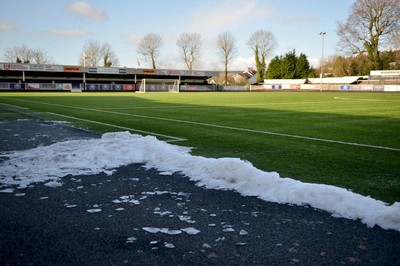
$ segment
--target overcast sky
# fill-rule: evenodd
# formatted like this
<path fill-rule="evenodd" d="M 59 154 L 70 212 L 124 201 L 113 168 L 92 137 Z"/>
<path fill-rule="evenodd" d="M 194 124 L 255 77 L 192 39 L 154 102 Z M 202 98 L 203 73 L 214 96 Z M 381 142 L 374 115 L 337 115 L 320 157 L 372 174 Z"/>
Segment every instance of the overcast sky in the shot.
<path fill-rule="evenodd" d="M 0 0 L 1 5 L 0 22 L 0 61 L 4 61 L 4 49 L 26 44 L 31 48 L 39 48 L 53 58 L 57 64 L 68 65 L 77 65 L 85 44 L 89 40 L 109 43 L 118 57 L 121 66 L 137 67 L 137 58 L 141 63 L 141 67 L 150 67 L 151 65 L 142 60 L 136 51 L 137 43 L 145 34 L 156 33 L 163 37 L 163 44 L 157 64 L 158 68 L 172 68 L 185 69 L 183 62 L 179 57 L 176 41 L 182 32 L 201 33 L 203 43 L 201 59 L 201 65 L 196 69 L 209 70 L 219 70 L 223 68 L 215 42 L 217 35 L 223 31 L 229 31 L 235 36 L 238 48 L 235 58 L 230 67 L 233 70 L 241 70 L 255 66 L 253 52 L 247 47 L 246 43 L 252 33 L 260 29 L 271 31 L 275 37 L 278 45 L 273 55 L 282 55 L 295 48 L 297 54 L 305 53 L 312 64 L 318 67 L 322 52 L 322 38 L 320 32 L 325 30 L 324 58 L 339 53 L 337 45 L 339 39 L 336 33 L 337 22 L 345 20 L 350 12 L 350 8 L 354 0 L 214 0 L 125 0 L 112 1 L 90 0 L 85 1 L 51 0 Z"/>

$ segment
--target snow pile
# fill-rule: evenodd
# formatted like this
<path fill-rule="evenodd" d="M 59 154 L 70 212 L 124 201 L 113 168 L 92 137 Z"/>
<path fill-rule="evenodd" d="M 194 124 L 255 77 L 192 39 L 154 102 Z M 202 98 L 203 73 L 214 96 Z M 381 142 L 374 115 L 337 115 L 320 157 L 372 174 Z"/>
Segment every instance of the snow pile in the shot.
<path fill-rule="evenodd" d="M 69 175 L 84 175 L 97 174 L 103 172 L 110 176 L 117 167 L 134 163 L 140 163 L 149 168 L 154 168 L 162 172 L 168 173 L 179 172 L 195 181 L 200 185 L 216 189 L 228 189 L 235 190 L 246 196 L 256 196 L 267 201 L 300 205 L 307 205 L 330 212 L 335 216 L 353 219 L 359 219 L 369 227 L 378 225 L 385 229 L 394 229 L 400 231 L 400 203 L 398 202 L 390 206 L 380 201 L 351 192 L 345 189 L 326 185 L 305 183 L 288 178 L 281 178 L 277 172 L 264 172 L 254 167 L 251 163 L 235 158 L 222 158 L 216 159 L 190 155 L 190 148 L 177 146 L 160 141 L 154 137 L 148 136 L 144 137 L 126 132 L 105 133 L 101 139 L 81 140 L 68 141 L 24 151 L 16 151 L 2 154 L 3 160 L 0 164 L 0 183 L 7 187 L 13 185 L 24 187 L 36 182 L 60 183 L 62 177 Z"/>

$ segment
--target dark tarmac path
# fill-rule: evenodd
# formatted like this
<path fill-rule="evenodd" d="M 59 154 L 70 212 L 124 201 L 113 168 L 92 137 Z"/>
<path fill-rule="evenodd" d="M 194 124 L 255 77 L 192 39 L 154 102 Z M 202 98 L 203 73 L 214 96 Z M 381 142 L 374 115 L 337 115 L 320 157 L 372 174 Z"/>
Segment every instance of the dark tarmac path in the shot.
<path fill-rule="evenodd" d="M 254 197 L 245 197 L 235 192 L 204 189 L 197 186 L 187 178 L 177 174 L 160 173 L 154 170 L 147 170 L 141 165 L 129 165 L 119 168 L 111 177 L 105 174 L 82 176 L 65 176 L 61 187 L 54 188 L 39 184 L 23 189 L 0 193 L 0 265 L 389 265 L 400 265 L 400 233 L 392 230 L 384 230 L 378 227 L 368 228 L 358 221 L 332 217 L 329 213 L 304 206 L 291 206 L 266 202 Z M 28 149 L 70 139 L 97 138 L 96 134 L 62 124 L 37 120 L 21 120 L 17 121 L 0 121 L 0 151 Z"/>

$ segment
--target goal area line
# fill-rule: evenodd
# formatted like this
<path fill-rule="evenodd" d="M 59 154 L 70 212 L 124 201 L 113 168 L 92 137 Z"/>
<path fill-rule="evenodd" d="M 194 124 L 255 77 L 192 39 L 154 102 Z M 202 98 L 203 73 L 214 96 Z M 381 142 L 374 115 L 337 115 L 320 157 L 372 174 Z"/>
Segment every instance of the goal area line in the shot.
<path fill-rule="evenodd" d="M 120 126 L 102 122 L 71 116 L 56 113 L 52 112 L 39 112 L 33 111 L 28 108 L 4 103 L 0 103 L 1 109 L 5 110 L 11 113 L 22 115 L 25 117 L 29 117 L 47 120 L 53 120 L 48 116 L 55 116 L 69 119 L 73 120 L 105 126 L 122 130 L 126 130 L 130 132 L 134 132 L 142 134 L 147 135 L 163 138 L 166 143 L 175 142 L 186 141 L 187 139 L 158 133 L 146 131 L 138 129 L 128 127 Z"/>
<path fill-rule="evenodd" d="M 59 114 L 51 112 L 45 112 L 48 114 L 66 118 L 80 121 L 90 123 L 106 126 L 124 130 L 127 130 L 131 132 L 135 132 L 149 135 L 153 136 L 162 137 L 167 139 L 166 142 L 171 142 L 186 141 L 187 139 L 156 133 L 142 130 L 121 126 L 115 125 L 107 123 L 91 120 L 76 117 Z"/>

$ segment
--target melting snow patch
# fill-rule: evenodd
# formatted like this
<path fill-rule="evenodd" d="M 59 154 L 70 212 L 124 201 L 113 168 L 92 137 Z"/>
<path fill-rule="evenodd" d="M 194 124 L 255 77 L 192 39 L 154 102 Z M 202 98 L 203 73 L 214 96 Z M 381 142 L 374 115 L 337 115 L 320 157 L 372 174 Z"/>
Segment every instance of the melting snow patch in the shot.
<path fill-rule="evenodd" d="M 239 235 L 246 235 L 249 233 L 247 231 L 243 230 L 242 229 L 239 233 Z"/>
<path fill-rule="evenodd" d="M 168 176 L 173 175 L 173 173 L 168 171 L 163 171 L 165 172 L 160 172 L 159 175 L 163 175 L 167 176 L 170 175 Z"/>
<path fill-rule="evenodd" d="M 161 227 L 160 232 L 163 233 L 170 235 L 175 235 L 180 234 L 183 232 L 180 230 L 171 230 L 167 228 L 162 228 Z"/>
<path fill-rule="evenodd" d="M 155 208 L 153 213 L 156 214 L 161 215 L 159 216 L 164 216 L 170 214 L 172 214 L 172 212 L 168 211 L 160 211 L 162 210 L 158 207 Z"/>
<path fill-rule="evenodd" d="M 143 227 L 142 229 L 147 232 L 151 233 L 155 234 L 153 233 L 158 233 L 160 230 L 160 228 L 150 227 Z"/>
<path fill-rule="evenodd" d="M 190 235 L 198 235 L 196 234 L 200 233 L 200 231 L 192 227 L 187 227 L 189 228 L 185 228 L 181 229 L 181 230 Z"/>
<path fill-rule="evenodd" d="M 46 186 L 55 188 L 56 187 L 61 187 L 62 185 L 62 183 L 55 181 L 51 181 L 44 184 Z"/>
<path fill-rule="evenodd" d="M 91 213 L 95 213 L 100 212 L 103 210 L 99 208 L 94 208 L 96 209 L 88 209 L 87 212 Z"/>
<path fill-rule="evenodd" d="M 180 221 L 184 221 L 184 222 L 192 224 L 190 223 L 196 223 L 196 221 L 191 220 L 191 216 L 185 216 L 179 215 L 181 216 L 178 216 Z"/>
<path fill-rule="evenodd" d="M 122 203 L 131 203 L 137 205 L 141 204 L 140 203 L 140 201 L 135 199 L 134 200 L 134 195 L 125 195 L 127 196 L 122 196 L 117 199 L 113 200 L 112 202 L 117 204 Z"/>
<path fill-rule="evenodd" d="M 171 248 L 172 249 L 176 247 L 171 243 L 164 242 L 164 246 L 167 248 Z"/>
<path fill-rule="evenodd" d="M 235 230 L 233 228 L 229 227 L 228 228 L 224 228 L 223 231 L 224 232 L 234 232 Z"/>
<path fill-rule="evenodd" d="M 9 188 L 1 190 L 0 189 L 0 193 L 14 193 L 15 189 L 13 188 Z"/>
<path fill-rule="evenodd" d="M 128 237 L 126 241 L 126 243 L 132 243 L 136 240 L 138 239 L 135 237 Z"/>
<path fill-rule="evenodd" d="M 143 227 L 142 229 L 147 232 L 155 234 L 158 233 L 162 233 L 170 235 L 177 235 L 182 233 L 183 232 L 184 232 L 190 235 L 195 235 L 199 233 L 200 233 L 200 231 L 192 227 L 180 229 L 175 229 L 177 230 L 165 228 L 149 227 Z"/>
<path fill-rule="evenodd" d="M 178 146 L 159 140 L 151 135 L 143 137 L 126 132 L 114 132 L 105 134 L 99 139 L 72 140 L 39 147 L 29 150 L 5 152 L 1 153 L 0 172 L 0 184 L 25 188 L 35 183 L 42 182 L 49 186 L 56 187 L 61 186 L 60 178 L 70 175 L 74 176 L 104 173 L 110 176 L 118 167 L 135 163 L 144 164 L 147 169 L 153 168 L 162 173 L 180 173 L 194 181 L 200 186 L 213 189 L 234 190 L 245 196 L 255 196 L 266 201 L 304 206 L 305 205 L 327 211 L 338 217 L 342 217 L 355 220 L 359 219 L 369 227 L 377 225 L 385 229 L 392 229 L 400 231 L 400 202 L 389 205 L 381 201 L 357 194 L 345 189 L 328 185 L 305 183 L 289 178 L 282 178 L 277 172 L 265 172 L 256 168 L 249 162 L 236 158 L 209 158 L 190 155 L 191 148 Z M 1 193 L 13 193 L 3 189 Z M 139 202 L 132 198 L 134 205 Z M 151 196 L 150 193 L 143 196 Z M 161 195 L 157 193 L 152 195 Z"/>

